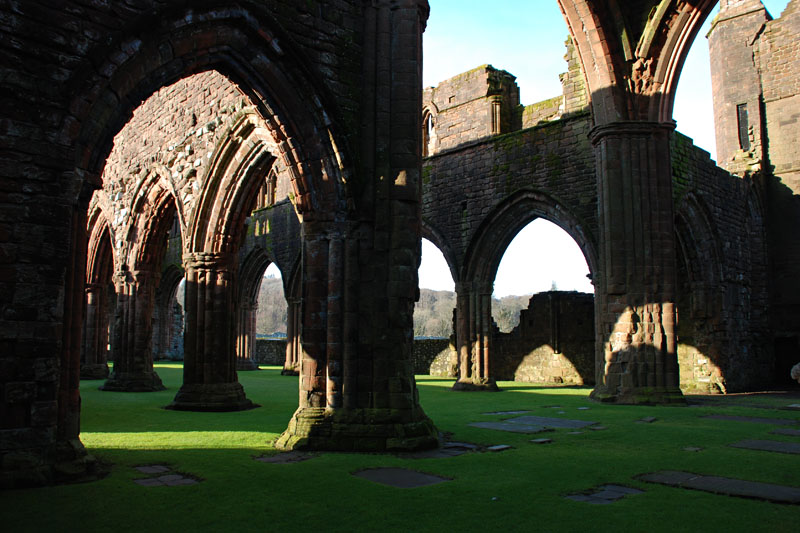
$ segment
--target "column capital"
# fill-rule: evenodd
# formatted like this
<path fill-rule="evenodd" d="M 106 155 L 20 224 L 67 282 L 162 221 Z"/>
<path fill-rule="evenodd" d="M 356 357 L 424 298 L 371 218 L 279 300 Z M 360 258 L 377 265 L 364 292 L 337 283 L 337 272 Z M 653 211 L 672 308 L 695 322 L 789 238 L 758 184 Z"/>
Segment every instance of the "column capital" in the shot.
<path fill-rule="evenodd" d="M 192 269 L 197 270 L 221 270 L 232 269 L 236 258 L 234 254 L 227 252 L 192 252 L 183 255 L 183 265 L 186 270 Z"/>
<path fill-rule="evenodd" d="M 676 124 L 674 121 L 667 123 L 663 122 L 645 121 L 619 121 L 598 125 L 591 129 L 588 135 L 592 144 L 595 145 L 606 137 L 613 136 L 638 136 L 650 134 L 657 132 L 664 132 L 669 133 L 675 130 Z"/>

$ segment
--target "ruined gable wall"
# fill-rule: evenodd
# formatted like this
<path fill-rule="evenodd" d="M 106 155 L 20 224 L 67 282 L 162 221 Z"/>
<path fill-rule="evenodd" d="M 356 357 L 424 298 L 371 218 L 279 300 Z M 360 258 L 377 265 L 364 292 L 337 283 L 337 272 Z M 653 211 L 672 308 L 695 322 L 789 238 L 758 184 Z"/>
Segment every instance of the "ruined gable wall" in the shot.
<path fill-rule="evenodd" d="M 759 97 L 761 92 L 759 75 L 753 57 L 753 42 L 769 18 L 760 0 L 741 0 L 723 5 L 720 13 L 714 21 L 708 36 L 710 53 L 716 145 L 719 164 L 733 173 L 756 169 L 762 157 L 762 133 L 760 127 L 762 121 Z M 737 105 L 747 105 L 751 144 L 749 151 L 742 151 L 739 140 L 737 110 Z"/>
<path fill-rule="evenodd" d="M 515 117 L 518 112 L 519 102 L 519 89 L 514 81 L 515 77 L 505 71 L 496 69 L 489 65 L 484 65 L 441 82 L 435 87 L 426 88 L 423 92 L 423 109 L 430 111 L 434 121 L 434 132 L 435 140 L 429 151 L 430 155 L 497 134 L 519 129 Z M 493 126 L 494 101 L 498 102 L 500 123 Z"/>

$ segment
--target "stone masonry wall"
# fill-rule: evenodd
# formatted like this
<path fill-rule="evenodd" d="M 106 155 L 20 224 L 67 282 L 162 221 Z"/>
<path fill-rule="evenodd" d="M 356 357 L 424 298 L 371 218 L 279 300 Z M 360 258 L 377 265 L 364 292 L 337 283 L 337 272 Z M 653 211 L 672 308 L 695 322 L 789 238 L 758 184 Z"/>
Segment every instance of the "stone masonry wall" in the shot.
<path fill-rule="evenodd" d="M 588 115 L 579 115 L 572 118 L 553 122 L 441 153 L 425 160 L 423 164 L 423 219 L 438 231 L 446 241 L 435 244 L 450 248 L 458 270 L 464 265 L 469 245 L 486 218 L 499 204 L 523 190 L 542 191 L 557 199 L 572 215 L 583 223 L 584 228 L 589 235 L 596 234 L 597 219 L 596 188 L 594 173 L 594 157 L 588 139 L 588 131 L 592 127 Z"/>
<path fill-rule="evenodd" d="M 495 332 L 493 350 L 493 365 L 496 379 L 526 382 L 589 385 L 594 383 L 595 338 L 594 331 L 594 295 L 575 292 L 549 291 L 537 294 L 531 297 L 528 308 L 521 311 L 519 326 L 507 334 Z"/>
<path fill-rule="evenodd" d="M 719 165 L 731 171 L 746 170 L 757 170 L 762 154 L 761 110 L 759 101 L 760 83 L 757 70 L 754 64 L 751 44 L 769 18 L 760 0 L 730 0 L 722 2 L 720 13 L 713 22 L 709 36 L 716 145 Z M 739 140 L 737 105 L 746 105 L 749 125 L 750 150 L 742 150 Z"/>
<path fill-rule="evenodd" d="M 516 84 L 514 76 L 503 70 L 496 69 L 490 65 L 483 65 L 444 81 L 435 87 L 426 88 L 423 92 L 423 106 L 433 117 L 433 133 L 431 137 L 436 140 L 429 149 L 429 154 L 453 148 L 466 143 L 485 138 L 494 134 L 512 131 L 520 128 L 516 123 L 516 117 L 519 104 L 519 89 Z M 499 106 L 499 124 L 493 125 L 493 101 Z"/>
<path fill-rule="evenodd" d="M 756 45 L 756 60 L 760 69 L 768 142 L 768 162 L 772 176 L 766 179 L 771 274 L 770 279 L 773 288 L 771 298 L 772 318 L 771 323 L 775 337 L 776 372 L 785 384 L 790 384 L 789 369 L 800 360 L 800 280 L 797 275 L 797 266 L 800 262 L 800 234 L 796 231 L 800 224 L 800 141 L 800 38 L 800 1 L 792 0 L 778 19 L 768 22 Z"/>
<path fill-rule="evenodd" d="M 715 392 L 751 390 L 769 385 L 773 378 L 771 354 L 768 345 L 766 265 L 763 219 L 756 198 L 753 181 L 731 175 L 715 165 L 706 152 L 694 146 L 688 137 L 675 133 L 672 141 L 674 194 L 676 199 L 677 230 L 680 252 L 678 310 L 678 346 L 681 382 L 684 388 Z"/>

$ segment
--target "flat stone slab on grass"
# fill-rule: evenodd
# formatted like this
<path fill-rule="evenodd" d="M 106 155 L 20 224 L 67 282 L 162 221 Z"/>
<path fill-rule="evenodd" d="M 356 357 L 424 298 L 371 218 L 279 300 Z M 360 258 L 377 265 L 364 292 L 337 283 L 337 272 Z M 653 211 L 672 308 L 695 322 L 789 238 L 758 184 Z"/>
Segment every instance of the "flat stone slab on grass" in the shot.
<path fill-rule="evenodd" d="M 434 475 L 401 468 L 372 468 L 353 473 L 353 475 L 367 480 L 386 485 L 399 488 L 415 488 L 450 481 L 450 479 Z"/>
<path fill-rule="evenodd" d="M 153 474 L 169 472 L 171 468 L 165 465 L 144 465 L 140 466 L 133 467 L 138 471 L 145 474 Z"/>
<path fill-rule="evenodd" d="M 778 441 L 749 439 L 729 445 L 732 447 L 755 450 L 791 454 L 800 454 L 800 443 Z"/>
<path fill-rule="evenodd" d="M 642 494 L 645 491 L 619 485 L 605 485 L 592 490 L 595 492 L 568 495 L 566 498 L 575 501 L 583 502 L 598 505 L 608 505 L 628 495 Z"/>
<path fill-rule="evenodd" d="M 502 421 L 506 423 L 528 425 L 534 426 L 535 425 L 547 428 L 556 428 L 579 429 L 597 424 L 597 422 L 592 421 L 574 420 L 559 418 L 532 416 L 528 415 Z"/>
<path fill-rule="evenodd" d="M 774 434 L 800 437 L 800 429 L 781 428 L 772 431 L 769 433 Z"/>
<path fill-rule="evenodd" d="M 298 451 L 290 451 L 276 454 L 272 456 L 260 457 L 254 459 L 261 462 L 276 464 L 288 464 L 295 463 L 307 460 L 315 456 L 314 454 Z"/>
<path fill-rule="evenodd" d="M 647 482 L 732 496 L 758 499 L 780 503 L 800 504 L 800 487 L 794 487 L 715 476 L 708 476 L 679 471 L 661 471 L 636 477 L 641 480 Z"/>
<path fill-rule="evenodd" d="M 476 422 L 468 424 L 473 427 L 518 433 L 526 433 L 530 434 L 551 431 L 553 430 L 540 425 L 515 423 L 507 421 L 500 421 L 496 422 Z"/>
<path fill-rule="evenodd" d="M 401 457 L 414 459 L 443 458 L 455 457 L 473 451 L 479 451 L 481 447 L 477 445 L 469 443 L 452 441 L 444 443 L 440 448 L 415 452 L 400 453 L 396 454 Z"/>
<path fill-rule="evenodd" d="M 708 415 L 701 418 L 706 418 L 718 420 L 723 420 L 744 422 L 768 424 L 779 425 L 794 425 L 798 424 L 798 421 L 794 419 L 782 419 L 776 418 L 754 417 L 727 415 Z"/>
<path fill-rule="evenodd" d="M 177 486 L 198 484 L 198 480 L 178 474 L 169 474 L 158 477 L 135 479 L 134 482 L 142 486 L 150 487 L 155 486 Z"/>
<path fill-rule="evenodd" d="M 505 411 L 489 412 L 483 413 L 481 414 L 488 415 L 516 415 L 530 412 L 530 410 L 513 410 L 511 411 Z"/>

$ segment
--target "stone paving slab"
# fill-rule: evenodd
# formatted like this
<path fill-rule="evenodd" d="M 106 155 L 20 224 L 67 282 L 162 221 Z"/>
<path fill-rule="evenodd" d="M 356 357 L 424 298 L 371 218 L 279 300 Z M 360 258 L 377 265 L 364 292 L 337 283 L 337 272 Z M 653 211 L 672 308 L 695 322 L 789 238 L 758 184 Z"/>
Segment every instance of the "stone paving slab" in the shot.
<path fill-rule="evenodd" d="M 148 487 L 159 486 L 180 486 L 197 484 L 198 480 L 178 474 L 170 474 L 157 477 L 135 479 L 134 482 L 139 485 Z"/>
<path fill-rule="evenodd" d="M 367 480 L 386 485 L 399 488 L 414 488 L 451 481 L 451 479 L 434 475 L 401 468 L 373 468 L 363 470 L 353 473 L 353 475 Z"/>
<path fill-rule="evenodd" d="M 498 422 L 476 422 L 468 424 L 473 427 L 518 433 L 525 433 L 529 434 L 552 431 L 553 430 L 540 425 L 522 424 L 505 421 Z"/>
<path fill-rule="evenodd" d="M 513 410 L 509 411 L 505 411 L 489 412 L 481 413 L 484 415 L 516 415 L 530 412 L 530 410 Z"/>
<path fill-rule="evenodd" d="M 732 447 L 755 450 L 791 454 L 800 454 L 800 443 L 778 441 L 766 440 L 748 439 L 729 445 Z"/>
<path fill-rule="evenodd" d="M 605 485 L 595 489 L 591 492 L 580 494 L 573 494 L 566 496 L 566 498 L 575 501 L 583 502 L 598 505 L 608 505 L 628 495 L 642 494 L 645 491 L 619 485 Z"/>
<path fill-rule="evenodd" d="M 794 425 L 798 424 L 798 421 L 794 419 L 785 419 L 775 418 L 757 417 L 737 416 L 731 415 L 708 415 L 701 418 L 706 418 L 718 420 L 736 421 L 743 422 L 757 423 L 779 425 Z"/>
<path fill-rule="evenodd" d="M 772 434 L 791 436 L 795 436 L 800 437 L 800 429 L 779 428 L 770 432 Z"/>
<path fill-rule="evenodd" d="M 780 503 L 800 504 L 800 487 L 794 487 L 715 476 L 708 476 L 679 471 L 661 471 L 653 473 L 640 475 L 636 478 L 647 482 L 732 496 L 758 499 Z"/>
<path fill-rule="evenodd" d="M 463 442 L 451 441 L 453 442 L 446 442 L 439 448 L 414 452 L 397 453 L 397 455 L 404 458 L 416 459 L 439 458 L 445 458 L 454 457 L 475 451 L 480 451 L 481 447 L 475 444 Z"/>
<path fill-rule="evenodd" d="M 548 428 L 557 428 L 578 429 L 597 424 L 597 422 L 592 421 L 574 420 L 559 418 L 533 416 L 527 415 L 505 420 L 503 422 L 515 424 L 534 425 L 542 426 Z"/>

